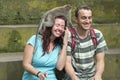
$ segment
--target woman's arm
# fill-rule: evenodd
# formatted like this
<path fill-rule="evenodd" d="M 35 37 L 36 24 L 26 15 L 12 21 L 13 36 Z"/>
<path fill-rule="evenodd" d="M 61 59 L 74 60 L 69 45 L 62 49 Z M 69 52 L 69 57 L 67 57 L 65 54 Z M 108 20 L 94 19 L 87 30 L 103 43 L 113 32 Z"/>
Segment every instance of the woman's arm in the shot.
<path fill-rule="evenodd" d="M 64 37 L 63 38 L 63 46 L 60 52 L 57 64 L 56 68 L 61 71 L 64 67 L 65 66 L 66 58 L 66 53 L 68 41 L 68 28 L 66 28 Z"/>
<path fill-rule="evenodd" d="M 32 45 L 28 44 L 25 46 L 23 58 L 23 65 L 24 69 L 33 74 L 36 75 L 38 72 L 32 65 L 31 66 L 33 54 L 34 48 Z"/>
<path fill-rule="evenodd" d="M 63 45 L 63 47 L 59 55 L 59 56 L 56 68 L 60 71 L 64 68 L 66 60 L 66 45 Z"/>
<path fill-rule="evenodd" d="M 24 52 L 23 61 L 23 65 L 24 69 L 33 74 L 34 75 L 38 76 L 41 80 L 45 80 L 43 79 L 48 76 L 47 75 L 46 73 L 42 73 L 35 69 L 32 65 L 32 58 L 34 54 L 33 51 L 34 51 L 34 47 L 32 45 L 28 44 L 25 46 Z M 39 73 L 38 74 L 38 72 L 39 72 Z"/>

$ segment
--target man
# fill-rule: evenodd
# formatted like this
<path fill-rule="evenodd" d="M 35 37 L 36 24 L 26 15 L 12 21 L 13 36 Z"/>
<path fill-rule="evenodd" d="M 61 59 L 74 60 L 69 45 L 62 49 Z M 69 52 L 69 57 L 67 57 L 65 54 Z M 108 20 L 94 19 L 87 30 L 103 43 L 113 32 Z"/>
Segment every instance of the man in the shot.
<path fill-rule="evenodd" d="M 104 55 L 105 57 L 104 51 L 108 50 L 107 49 L 107 46 L 103 36 L 101 32 L 99 30 L 95 29 L 94 28 L 95 35 L 96 33 L 96 38 L 98 43 L 96 47 L 95 46 L 92 41 L 90 34 L 90 30 L 92 22 L 92 9 L 90 7 L 86 6 L 80 6 L 82 7 L 78 7 L 75 12 L 75 20 L 77 24 L 75 28 L 74 26 L 76 39 L 75 41 L 76 43 L 74 51 L 73 52 L 71 47 L 72 41 L 70 36 L 72 35 L 70 34 L 68 41 L 68 47 L 67 54 L 68 52 L 67 59 L 65 68 L 66 74 L 67 72 L 66 79 L 64 80 L 102 80 L 102 74 L 104 70 Z"/>

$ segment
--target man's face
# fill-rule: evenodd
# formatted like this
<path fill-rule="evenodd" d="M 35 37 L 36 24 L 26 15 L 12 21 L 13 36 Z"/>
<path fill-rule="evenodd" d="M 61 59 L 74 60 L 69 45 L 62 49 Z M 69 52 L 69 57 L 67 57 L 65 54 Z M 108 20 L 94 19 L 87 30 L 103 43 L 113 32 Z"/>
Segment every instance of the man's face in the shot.
<path fill-rule="evenodd" d="M 76 23 L 77 21 L 78 26 L 85 30 L 88 30 L 90 27 L 92 23 L 92 11 L 91 10 L 87 10 L 81 9 L 80 11 L 79 9 L 78 18 L 76 18 Z"/>

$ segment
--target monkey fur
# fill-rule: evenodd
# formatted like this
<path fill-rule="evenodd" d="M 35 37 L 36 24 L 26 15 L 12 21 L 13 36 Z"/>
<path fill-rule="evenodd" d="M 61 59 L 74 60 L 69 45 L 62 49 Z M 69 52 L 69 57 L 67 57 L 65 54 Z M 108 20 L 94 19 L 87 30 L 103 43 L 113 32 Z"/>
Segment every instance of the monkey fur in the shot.
<path fill-rule="evenodd" d="M 39 27 L 38 32 L 44 30 L 45 30 L 46 27 L 52 27 L 54 23 L 54 20 L 55 16 L 62 15 L 64 15 L 67 19 L 67 26 L 68 26 L 72 27 L 71 16 L 71 6 L 69 5 L 63 5 L 65 6 L 60 6 L 52 9 L 46 12 L 42 17 L 40 23 L 38 27 Z"/>

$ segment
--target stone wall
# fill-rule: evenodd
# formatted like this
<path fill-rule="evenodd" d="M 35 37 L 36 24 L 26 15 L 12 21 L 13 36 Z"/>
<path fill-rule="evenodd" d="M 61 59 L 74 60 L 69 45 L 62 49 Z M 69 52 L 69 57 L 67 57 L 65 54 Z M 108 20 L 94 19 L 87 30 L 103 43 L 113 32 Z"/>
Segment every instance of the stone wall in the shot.
<path fill-rule="evenodd" d="M 103 80 L 120 80 L 120 54 L 107 54 L 105 60 L 105 66 L 106 64 L 105 70 L 103 76 Z"/>
<path fill-rule="evenodd" d="M 15 54 L 11 53 L 13 54 L 0 54 L 0 80 L 21 80 L 22 74 L 23 74 L 22 59 L 23 54 L 21 53 L 13 53 Z M 105 66 L 106 64 L 105 70 L 103 76 L 103 80 L 120 80 L 120 54 L 106 54 L 105 61 Z M 60 79 L 62 75 L 58 73 L 59 76 L 57 77 Z"/>
<path fill-rule="evenodd" d="M 21 78 L 23 73 L 22 60 L 22 55 L 24 54 L 20 53 L 11 53 L 13 54 L 9 53 L 5 53 L 7 54 L 0 54 L 0 80 L 21 80 Z"/>
<path fill-rule="evenodd" d="M 13 61 L 9 62 L 0 62 L 0 80 L 21 80 L 22 72 L 23 74 L 23 69 L 21 65 L 23 63 L 20 61 Z"/>

